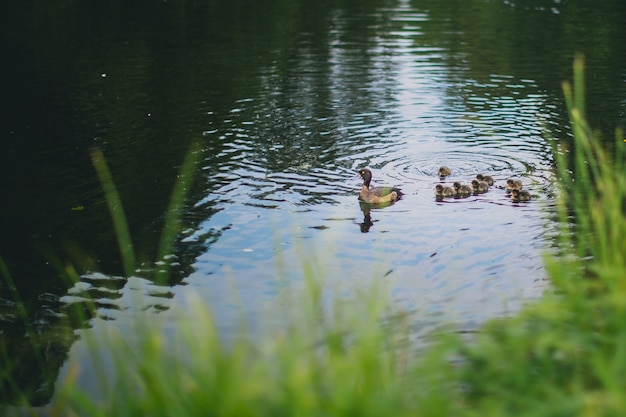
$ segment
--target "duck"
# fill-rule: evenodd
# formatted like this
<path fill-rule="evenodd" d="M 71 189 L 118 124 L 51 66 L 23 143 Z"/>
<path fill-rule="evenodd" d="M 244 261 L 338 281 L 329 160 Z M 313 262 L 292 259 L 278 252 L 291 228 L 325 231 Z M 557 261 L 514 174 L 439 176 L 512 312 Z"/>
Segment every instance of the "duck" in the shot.
<path fill-rule="evenodd" d="M 487 182 L 478 180 L 479 179 L 475 179 L 471 181 L 472 187 L 474 193 L 479 194 L 486 193 L 489 189 L 489 185 Z"/>
<path fill-rule="evenodd" d="M 446 186 L 442 184 L 437 184 L 435 187 L 435 195 L 437 198 L 441 198 L 452 197 L 455 195 L 455 191 L 452 187 Z"/>
<path fill-rule="evenodd" d="M 517 189 L 513 189 L 512 192 L 511 199 L 515 202 L 526 202 L 531 200 L 531 195 L 528 191 L 524 190 Z"/>
<path fill-rule="evenodd" d="M 374 187 L 370 188 L 370 184 L 372 179 L 372 172 L 368 169 L 360 169 L 359 174 L 363 180 L 363 184 L 359 196 L 359 200 L 369 204 L 393 202 L 399 199 L 403 195 L 400 189 L 393 187 Z"/>
<path fill-rule="evenodd" d="M 462 198 L 469 197 L 472 193 L 472 189 L 468 186 L 459 182 L 455 182 L 454 181 L 453 186 L 456 192 L 456 197 L 458 198 Z"/>
<path fill-rule="evenodd" d="M 507 179 L 506 184 L 506 190 L 511 191 L 515 189 L 520 190 L 524 187 L 523 186 L 520 180 L 511 179 Z"/>
<path fill-rule="evenodd" d="M 448 176 L 451 175 L 451 170 L 449 167 L 445 166 L 441 166 L 438 170 L 438 174 L 441 179 L 443 179 Z"/>
<path fill-rule="evenodd" d="M 493 186 L 494 182 L 494 181 L 493 177 L 489 176 L 490 175 L 477 174 L 476 177 L 477 180 L 486 182 L 489 186 Z"/>

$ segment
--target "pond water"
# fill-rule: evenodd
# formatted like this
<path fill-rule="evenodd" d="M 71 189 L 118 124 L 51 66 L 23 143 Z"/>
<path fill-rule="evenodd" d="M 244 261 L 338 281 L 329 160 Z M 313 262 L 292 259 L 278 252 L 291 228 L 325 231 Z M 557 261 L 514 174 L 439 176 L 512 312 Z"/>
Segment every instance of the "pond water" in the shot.
<path fill-rule="evenodd" d="M 559 83 L 569 77 L 574 52 L 587 54 L 591 122 L 610 136 L 613 128 L 626 120 L 625 27 L 626 7 L 606 0 L 590 7 L 585 2 L 539 1 L 510 2 L 364 1 L 311 4 L 275 1 L 250 4 L 246 1 L 149 5 L 150 13 L 126 5 L 103 7 L 67 2 L 66 6 L 24 5 L 3 22 L 4 47 L 14 58 L 6 68 L 7 98 L 3 104 L 2 145 L 4 194 L 1 255 L 11 275 L 1 289 L 0 341 L 14 364 L 13 376 L 35 405 L 48 403 L 62 365 L 83 360 L 85 347 L 77 329 L 95 333 L 104 326 L 127 326 L 139 313 L 175 326 L 176 314 L 192 295 L 202 298 L 213 312 L 224 337 L 237 337 L 242 312 L 252 327 L 270 324 L 269 312 L 281 308 L 280 291 L 303 289 L 307 268 L 346 298 L 381 281 L 395 308 L 411 311 L 417 336 L 445 323 L 470 331 L 487 319 L 514 313 L 521 305 L 540 296 L 548 285 L 542 257 L 555 244 L 555 172 L 552 142 L 569 140 Z M 138 261 L 135 276 L 124 278 L 106 202 L 88 156 L 92 147 L 102 148 L 123 201 Z M 198 143 L 200 158 L 182 215 L 184 225 L 172 253 L 162 260 L 154 260 L 170 194 L 180 166 L 192 143 Z M 445 182 L 469 182 L 478 172 L 493 176 L 496 184 L 486 194 L 437 202 L 434 196 L 438 166 L 447 164 L 453 173 Z M 356 200 L 362 183 L 356 172 L 366 166 L 374 173 L 373 185 L 392 185 L 403 189 L 403 198 L 387 208 L 369 207 Z M 24 373 L 41 355 L 22 337 L 26 328 L 43 335 L 40 347 L 54 352 L 38 372 Z M 529 203 L 513 203 L 503 187 L 507 178 L 519 178 L 534 197 Z M 88 297 L 97 301 L 89 320 L 72 315 L 73 307 L 83 308 Z M 153 273 L 165 263 L 173 270 L 168 282 L 155 281 Z M 16 395 L 3 383 L 2 403 L 11 405 Z"/>

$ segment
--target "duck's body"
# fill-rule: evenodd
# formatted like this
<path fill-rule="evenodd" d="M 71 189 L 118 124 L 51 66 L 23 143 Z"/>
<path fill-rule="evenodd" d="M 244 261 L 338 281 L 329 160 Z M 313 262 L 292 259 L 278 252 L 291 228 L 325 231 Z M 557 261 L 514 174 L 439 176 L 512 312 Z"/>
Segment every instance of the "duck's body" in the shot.
<path fill-rule="evenodd" d="M 472 194 L 472 189 L 468 186 L 459 182 L 454 182 L 453 185 L 455 192 L 455 197 L 459 198 L 463 198 L 468 197 Z"/>
<path fill-rule="evenodd" d="M 512 192 L 511 199 L 515 202 L 526 202 L 531 200 L 531 195 L 528 191 L 524 190 L 517 189 L 513 189 Z"/>
<path fill-rule="evenodd" d="M 486 193 L 489 189 L 489 185 L 487 182 L 478 180 L 479 179 L 475 179 L 471 181 L 472 187 L 472 189 L 474 193 L 479 194 Z"/>
<path fill-rule="evenodd" d="M 443 179 L 448 176 L 451 175 L 451 170 L 449 167 L 445 166 L 441 166 L 438 170 L 438 174 L 441 179 Z"/>
<path fill-rule="evenodd" d="M 476 177 L 477 180 L 486 182 L 489 186 L 493 186 L 494 182 L 494 181 L 493 177 L 489 176 L 490 175 L 477 174 Z"/>
<path fill-rule="evenodd" d="M 448 186 L 444 186 L 443 184 L 437 184 L 435 187 L 435 196 L 439 198 L 443 198 L 452 197 L 456 194 L 454 189 Z"/>
<path fill-rule="evenodd" d="M 522 184 L 520 180 L 511 179 L 507 179 L 506 184 L 506 189 L 509 191 L 516 190 L 520 190 L 523 188 Z"/>
<path fill-rule="evenodd" d="M 368 169 L 361 169 L 359 174 L 363 180 L 363 184 L 359 195 L 359 199 L 364 202 L 370 204 L 393 202 L 397 200 L 401 197 L 402 193 L 400 189 L 393 187 L 369 187 L 372 179 L 372 172 Z"/>

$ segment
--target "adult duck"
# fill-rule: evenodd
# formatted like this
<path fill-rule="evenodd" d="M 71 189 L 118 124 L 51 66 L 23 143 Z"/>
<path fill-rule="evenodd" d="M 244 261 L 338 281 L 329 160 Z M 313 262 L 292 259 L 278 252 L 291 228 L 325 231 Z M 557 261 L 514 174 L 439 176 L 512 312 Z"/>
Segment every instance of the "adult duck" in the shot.
<path fill-rule="evenodd" d="M 359 174 L 363 180 L 363 184 L 359 196 L 359 200 L 369 204 L 393 202 L 399 199 L 403 195 L 399 188 L 383 186 L 379 187 L 370 187 L 372 176 L 372 172 L 368 169 L 360 169 Z"/>

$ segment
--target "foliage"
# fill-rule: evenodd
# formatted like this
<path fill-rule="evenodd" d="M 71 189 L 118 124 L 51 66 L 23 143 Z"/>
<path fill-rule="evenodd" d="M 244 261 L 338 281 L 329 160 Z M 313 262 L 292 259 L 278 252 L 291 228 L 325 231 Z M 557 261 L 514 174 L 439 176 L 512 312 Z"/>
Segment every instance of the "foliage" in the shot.
<path fill-rule="evenodd" d="M 421 410 L 428 414 L 451 415 L 457 407 L 450 401 L 453 392 L 443 386 L 453 379 L 446 377 L 452 366 L 441 366 L 443 350 L 421 367 L 411 365 L 406 344 L 396 338 L 408 333 L 406 319 L 402 316 L 391 316 L 375 290 L 362 295 L 358 303 L 340 302 L 325 307 L 321 294 L 321 282 L 309 274 L 309 298 L 297 301 L 298 313 L 290 318 L 288 326 L 272 338 L 254 342 L 246 338 L 227 344 L 219 336 L 211 313 L 199 299 L 191 300 L 189 313 L 181 317 L 181 325 L 172 336 L 164 337 L 160 330 L 146 322 L 137 323 L 137 345 L 121 333 L 110 335 L 105 347 L 112 352 L 118 376 L 104 387 L 102 403 L 90 399 L 75 386 L 72 372 L 63 384 L 60 400 L 53 411 L 61 415 L 100 416 L 169 415 L 298 416 L 341 415 L 369 416 L 386 415 L 407 416 Z M 437 364 L 436 369 L 430 369 L 430 364 Z M 293 303 L 288 311 L 296 311 Z"/>
<path fill-rule="evenodd" d="M 461 349 L 466 364 L 459 373 L 466 389 L 468 408 L 484 415 L 564 415 L 623 415 L 626 410 L 624 373 L 626 369 L 626 254 L 626 219 L 625 212 L 626 192 L 623 142 L 611 156 L 602 147 L 585 121 L 584 110 L 584 61 L 578 56 L 574 64 L 574 85 L 565 82 L 563 86 L 572 125 L 574 154 L 572 163 L 566 152 L 558 152 L 559 175 L 561 184 L 560 213 L 562 228 L 560 254 L 547 257 L 546 263 L 555 291 L 514 319 L 496 320 L 485 327 L 474 343 Z M 616 135 L 621 143 L 621 132 Z"/>

